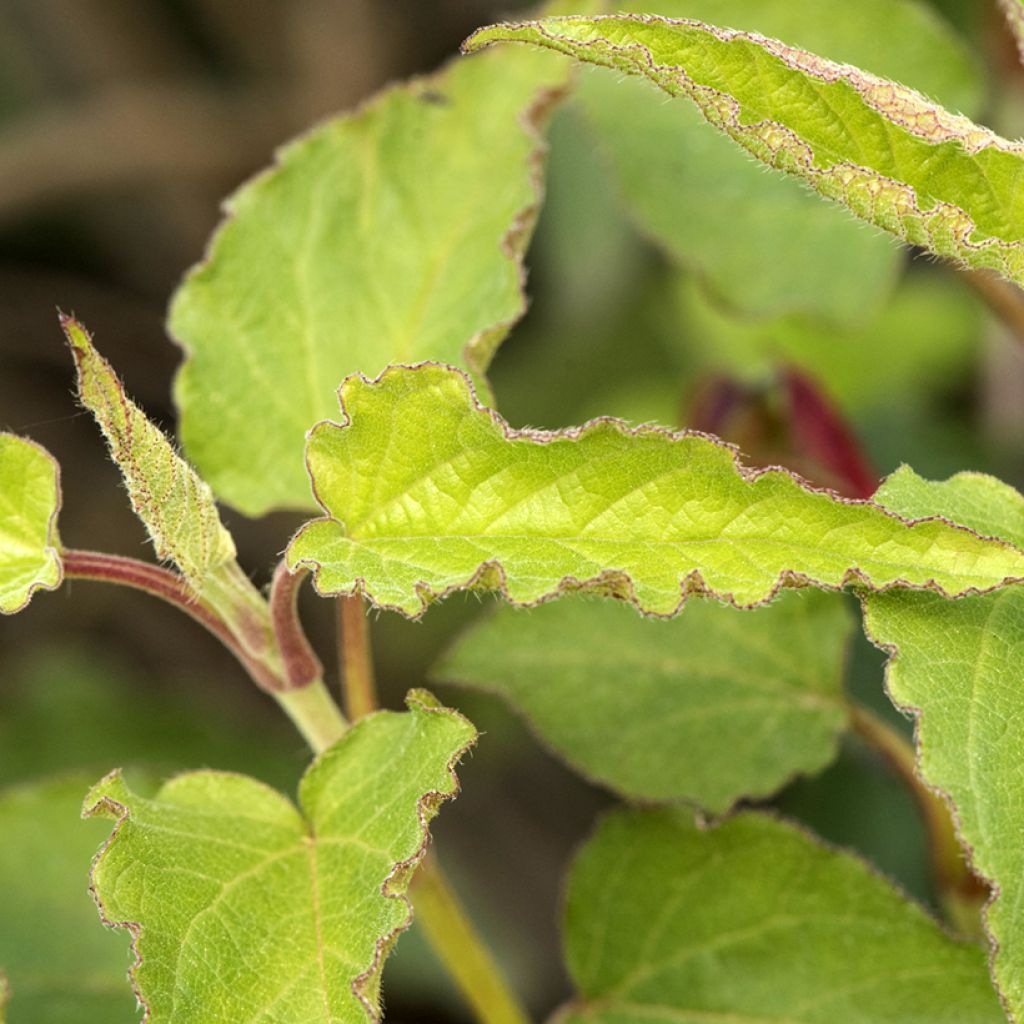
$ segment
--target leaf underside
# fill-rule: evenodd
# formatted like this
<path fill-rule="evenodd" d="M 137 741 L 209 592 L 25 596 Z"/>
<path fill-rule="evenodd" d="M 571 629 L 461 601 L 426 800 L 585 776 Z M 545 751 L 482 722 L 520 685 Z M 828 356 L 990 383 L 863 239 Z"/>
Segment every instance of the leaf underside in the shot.
<path fill-rule="evenodd" d="M 682 811 L 619 811 L 606 818 L 577 859 L 570 876 L 565 925 L 566 958 L 580 998 L 558 1014 L 559 1024 L 648 1024 L 659 1019 L 694 1024 L 713 1020 L 775 1024 L 995 1024 L 1004 1018 L 986 974 L 982 950 L 949 938 L 932 919 L 854 857 L 823 848 L 795 827 L 759 814 L 744 813 L 709 831 L 700 831 Z"/>
<path fill-rule="evenodd" d="M 841 682 L 852 620 L 838 594 L 790 591 L 772 605 L 744 613 L 709 601 L 691 600 L 682 616 L 670 622 L 644 618 L 619 602 L 567 599 L 525 611 L 506 607 L 470 630 L 432 672 L 432 678 L 499 694 L 520 711 L 544 741 L 578 770 L 629 798 L 650 801 L 691 800 L 712 813 L 722 813 L 742 797 L 767 797 L 798 773 L 813 773 L 825 767 L 835 755 L 837 737 L 847 723 Z"/>
<path fill-rule="evenodd" d="M 465 587 L 497 588 L 513 604 L 530 605 L 581 588 L 630 600 L 647 614 L 674 615 L 690 593 L 707 593 L 742 608 L 768 602 L 783 585 L 837 588 L 854 581 L 868 587 L 913 586 L 951 595 L 990 590 L 1024 576 L 1024 553 L 941 521 L 906 523 L 868 502 L 846 501 L 808 487 L 785 470 L 747 471 L 738 464 L 734 449 L 702 434 L 674 434 L 656 427 L 627 428 L 621 421 L 597 420 L 569 432 L 512 431 L 494 412 L 479 405 L 466 375 L 449 367 L 390 367 L 374 382 L 357 375 L 345 380 L 340 393 L 346 424 L 322 423 L 311 432 L 306 455 L 317 496 L 328 517 L 306 524 L 288 547 L 289 565 L 311 567 L 321 594 L 362 592 L 377 605 L 417 616 L 435 598 Z"/>
<path fill-rule="evenodd" d="M 984 916 L 993 942 L 992 974 L 1014 1020 L 1024 1019 L 1024 920 L 1018 912 L 1024 898 L 1024 851 L 1019 840 L 1024 814 L 1024 767 L 1019 739 L 1024 729 L 1024 710 L 1020 697 L 1020 666 L 1024 660 L 1024 587 L 1017 585 L 996 593 L 946 603 L 923 593 L 895 592 L 865 597 L 865 628 L 870 638 L 890 653 L 886 687 L 895 704 L 913 712 L 917 719 L 918 767 L 926 781 L 948 795 L 953 807 L 959 835 L 968 848 L 973 869 L 990 882 L 995 895 Z M 884 484 L 877 497 L 885 506 L 905 515 L 940 514 L 1015 543 L 1024 543 L 1024 498 L 1005 484 L 980 474 L 960 474 L 941 484 L 924 481 L 903 469 Z"/>
<path fill-rule="evenodd" d="M 178 454 L 165 435 L 126 394 L 123 385 L 108 362 L 97 352 L 86 329 L 73 318 L 62 317 L 62 324 L 78 369 L 78 394 L 83 405 L 93 413 L 109 445 L 110 455 L 122 473 L 133 509 L 146 528 L 159 558 L 173 561 L 196 591 L 201 593 L 205 580 L 235 561 L 235 543 L 222 524 L 210 488 Z"/>
<path fill-rule="evenodd" d="M 411 693 L 407 713 L 378 712 L 361 720 L 314 762 L 300 785 L 301 813 L 282 795 L 244 776 L 201 771 L 175 778 L 150 801 L 131 792 L 117 772 L 101 782 L 87 798 L 86 814 L 113 817 L 118 826 L 93 867 L 93 885 L 105 921 L 131 929 L 138 959 L 131 976 L 153 1024 L 291 1024 L 320 1020 L 334 1024 L 359 1024 L 379 1018 L 379 977 L 383 959 L 411 917 L 404 894 L 412 871 L 425 851 L 428 824 L 441 802 L 457 793 L 454 766 L 476 736 L 471 724 L 421 691 Z"/>
<path fill-rule="evenodd" d="M 334 411 L 334 391 L 343 377 L 355 371 L 376 373 L 389 363 L 437 358 L 481 375 L 506 332 L 525 310 L 522 260 L 541 200 L 544 151 L 541 129 L 567 81 L 568 67 L 525 52 L 488 55 L 486 60 L 457 61 L 435 75 L 391 88 L 354 114 L 333 119 L 281 150 L 275 166 L 243 187 L 227 203 L 228 217 L 213 239 L 208 259 L 193 269 L 173 299 L 168 327 L 187 353 L 176 387 L 185 449 L 220 497 L 251 516 L 275 507 L 314 508 L 301 455 L 307 429 Z"/>
<path fill-rule="evenodd" d="M 25 608 L 35 590 L 54 590 L 62 583 L 63 571 L 59 555 L 56 523 L 61 501 L 58 465 L 49 453 L 35 443 L 12 434 L 0 433 L 0 614 L 13 614 Z"/>
<path fill-rule="evenodd" d="M 495 26 L 477 31 L 465 44 L 467 51 L 506 41 L 531 43 L 627 74 L 647 77 L 671 96 L 688 96 L 712 123 L 763 162 L 801 178 L 822 195 L 842 203 L 857 216 L 913 244 L 972 267 L 994 269 L 1015 282 L 1024 283 L 1024 194 L 1018 185 L 1024 165 L 1024 148 L 931 102 L 909 88 L 758 35 L 716 28 L 697 21 L 675 21 L 645 16 L 612 16 L 595 18 L 566 18 Z"/>
<path fill-rule="evenodd" d="M 752 317 L 798 312 L 855 328 L 879 307 L 897 279 L 902 261 L 897 245 L 816 198 L 798 180 L 764 173 L 764 167 L 737 154 L 734 143 L 707 125 L 698 110 L 685 101 L 671 102 L 648 82 L 596 70 L 582 77 L 577 93 L 600 144 L 608 155 L 626 205 L 640 227 L 675 259 L 697 271 L 706 285 L 730 307 Z M 854 6 L 842 0 L 632 0 L 615 5 L 618 13 L 647 13 L 672 18 L 689 18 L 761 33 L 916 87 L 953 109 L 971 114 L 980 108 L 982 85 L 967 48 L 926 4 L 904 0 L 862 0 Z"/>

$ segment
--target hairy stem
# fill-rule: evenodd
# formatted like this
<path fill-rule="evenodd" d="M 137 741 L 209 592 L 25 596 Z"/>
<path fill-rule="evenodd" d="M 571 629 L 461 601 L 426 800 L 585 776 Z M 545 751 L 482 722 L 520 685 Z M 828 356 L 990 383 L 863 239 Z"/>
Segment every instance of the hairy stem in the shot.
<path fill-rule="evenodd" d="M 277 567 L 274 574 L 269 599 L 272 625 L 290 689 L 300 689 L 322 679 L 322 666 L 309 641 L 298 617 L 297 608 L 298 591 L 308 571 L 291 572 L 283 559 Z"/>
<path fill-rule="evenodd" d="M 260 688 L 275 693 L 285 687 L 285 681 L 269 667 L 251 654 L 235 635 L 223 618 L 206 602 L 197 596 L 182 576 L 170 570 L 131 558 L 106 553 L 71 549 L 63 551 L 62 556 L 65 576 L 70 579 L 81 579 L 119 584 L 155 596 L 176 607 L 217 637 L 235 656 Z"/>
<path fill-rule="evenodd" d="M 348 724 L 323 681 L 319 678 L 299 688 L 287 688 L 272 694 L 314 752 L 320 753 L 338 741 L 347 730 Z"/>
<path fill-rule="evenodd" d="M 416 913 L 432 946 L 474 1011 L 478 1020 L 486 1024 L 529 1024 L 529 1019 L 510 991 L 495 961 L 465 913 L 457 897 L 450 887 L 435 858 L 429 855 L 415 874 L 411 893 Z"/>
<path fill-rule="evenodd" d="M 354 721 L 377 709 L 378 703 L 368 625 L 364 600 L 360 595 L 340 596 L 336 599 L 339 631 L 339 664 L 346 709 L 349 718 Z"/>
<path fill-rule="evenodd" d="M 851 702 L 849 708 L 853 730 L 880 754 L 909 790 L 918 806 L 928 833 L 934 881 L 950 922 L 961 931 L 972 936 L 981 936 L 983 932 L 979 912 L 989 895 L 986 885 L 971 871 L 956 835 L 949 808 L 941 797 L 926 785 L 917 773 L 914 746 L 899 732 L 868 708 Z"/>

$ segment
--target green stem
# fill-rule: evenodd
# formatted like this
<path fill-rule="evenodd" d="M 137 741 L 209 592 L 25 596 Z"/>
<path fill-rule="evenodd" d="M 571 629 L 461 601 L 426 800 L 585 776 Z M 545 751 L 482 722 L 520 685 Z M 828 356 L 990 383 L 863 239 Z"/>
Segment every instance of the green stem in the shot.
<path fill-rule="evenodd" d="M 416 916 L 429 942 L 481 1024 L 529 1024 L 529 1018 L 508 986 L 487 946 L 470 921 L 434 857 L 428 854 L 416 871 L 410 892 Z M 360 595 L 338 597 L 339 657 L 346 708 L 353 721 L 377 709 L 377 693 L 371 654 L 369 631 L 364 602 Z"/>
<path fill-rule="evenodd" d="M 529 1024 L 529 1018 L 511 992 L 490 952 L 473 926 L 434 857 L 428 856 L 417 870 L 412 887 L 412 896 L 416 914 L 430 943 L 482 1024 Z"/>
<path fill-rule="evenodd" d="M 321 752 L 338 741 L 348 728 L 348 724 L 324 683 L 320 678 L 299 688 L 291 688 L 275 692 L 273 695 L 315 753 Z"/>
<path fill-rule="evenodd" d="M 363 598 L 357 594 L 336 598 L 339 630 L 339 663 L 346 710 L 350 719 L 355 721 L 376 709 L 378 702 L 366 610 Z"/>
<path fill-rule="evenodd" d="M 916 771 L 916 761 L 914 747 L 902 734 L 866 707 L 850 702 L 848 706 L 853 730 L 881 755 L 909 790 L 918 806 L 928 833 L 933 874 L 936 887 L 950 923 L 963 933 L 976 937 L 984 935 L 979 911 L 989 896 L 987 886 L 970 870 L 956 834 L 948 806 L 942 798 L 925 784 Z"/>

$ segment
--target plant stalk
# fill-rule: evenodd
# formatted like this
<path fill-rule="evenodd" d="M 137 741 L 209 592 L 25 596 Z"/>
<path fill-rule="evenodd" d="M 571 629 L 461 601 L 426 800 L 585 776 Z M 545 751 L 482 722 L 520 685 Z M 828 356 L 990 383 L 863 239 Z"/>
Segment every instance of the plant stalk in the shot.
<path fill-rule="evenodd" d="M 900 733 L 874 712 L 864 706 L 849 702 L 850 718 L 854 731 L 880 754 L 910 792 L 919 808 L 929 837 L 930 855 L 935 885 L 950 923 L 960 932 L 973 937 L 981 937 L 984 933 L 979 911 L 990 896 L 988 888 L 970 869 L 956 834 L 949 808 L 943 799 L 925 784 L 916 771 L 916 759 L 913 745 Z"/>
<path fill-rule="evenodd" d="M 428 853 L 416 871 L 409 891 L 417 919 L 423 928 L 425 936 L 481 1024 L 529 1024 L 529 1018 L 505 980 L 492 954 L 470 921 L 433 855 Z M 338 597 L 339 658 L 346 709 L 352 722 L 377 709 L 378 704 L 365 603 L 360 595 Z"/>
<path fill-rule="evenodd" d="M 353 722 L 378 708 L 378 702 L 368 624 L 364 600 L 359 594 L 341 596 L 336 599 L 339 637 L 339 665 L 346 711 Z"/>
<path fill-rule="evenodd" d="M 1003 323 L 1010 331 L 1019 344 L 1024 344 L 1024 291 L 1016 285 L 1000 277 L 992 271 L 973 269 L 963 271 L 963 276 L 989 308 Z"/>

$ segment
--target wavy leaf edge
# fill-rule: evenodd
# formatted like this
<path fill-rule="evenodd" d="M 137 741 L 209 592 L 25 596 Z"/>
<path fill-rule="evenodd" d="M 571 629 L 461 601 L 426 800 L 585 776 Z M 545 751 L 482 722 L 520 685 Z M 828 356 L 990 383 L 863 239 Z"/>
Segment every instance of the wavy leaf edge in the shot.
<path fill-rule="evenodd" d="M 747 603 L 737 602 L 731 593 L 717 592 L 707 586 L 698 568 L 680 579 L 680 598 L 674 609 L 666 613 L 649 611 L 637 600 L 630 575 L 620 570 L 608 570 L 584 580 L 564 575 L 553 588 L 532 601 L 516 601 L 510 597 L 505 569 L 498 560 L 486 560 L 461 582 L 436 591 L 423 579 L 414 584 L 421 608 L 412 614 L 400 606 L 377 601 L 365 577 L 356 577 L 351 587 L 329 590 L 320 589 L 320 563 L 311 558 L 291 559 L 291 547 L 307 528 L 323 523 L 345 525 L 331 515 L 318 489 L 309 460 L 307 445 L 306 465 L 314 497 L 326 515 L 305 522 L 292 537 L 284 554 L 291 570 L 310 569 L 314 588 L 321 597 L 360 595 L 381 610 L 397 612 L 414 621 L 422 618 L 430 605 L 458 592 L 479 586 L 497 593 L 507 604 L 522 608 L 534 607 L 574 592 L 603 592 L 630 603 L 640 614 L 668 620 L 680 614 L 691 594 L 718 600 L 742 611 L 770 604 L 784 588 L 812 587 L 839 593 L 852 584 L 874 594 L 896 589 L 932 591 L 948 599 L 994 592 L 1010 584 L 1024 582 L 1024 577 L 1007 577 L 988 588 L 969 587 L 950 593 L 932 578 L 920 585 L 899 578 L 878 587 L 857 566 L 847 570 L 838 585 L 824 584 L 800 572 L 782 571 L 764 599 Z M 599 416 L 577 426 L 553 430 L 514 428 L 492 407 L 482 403 L 470 375 L 460 368 L 429 360 L 411 364 L 392 364 L 372 378 L 358 372 L 345 377 L 337 390 L 341 416 L 340 420 L 321 420 L 307 431 L 307 440 L 320 429 L 343 429 L 353 422 L 345 404 L 344 391 L 350 381 L 372 386 L 383 382 L 391 373 L 433 368 L 448 371 L 460 379 L 474 412 L 486 414 L 500 431 L 505 441 L 528 440 L 542 445 L 562 440 L 576 441 L 588 433 L 611 427 L 625 437 L 656 434 L 670 441 L 699 437 L 730 453 L 735 470 L 745 483 L 752 483 L 765 474 L 780 474 L 791 478 L 803 491 L 825 495 L 838 504 L 870 507 L 908 527 L 927 522 L 937 522 L 1007 550 L 1024 554 L 1019 548 L 1001 538 L 987 536 L 939 515 L 913 519 L 900 516 L 872 500 L 847 498 L 830 489 L 815 486 L 795 472 L 783 466 L 747 467 L 742 462 L 739 447 L 705 432 L 646 423 L 635 425 L 617 417 Z"/>
<path fill-rule="evenodd" d="M 405 891 L 416 868 L 426 854 L 430 841 L 429 824 L 443 803 L 459 796 L 461 786 L 455 769 L 460 761 L 474 745 L 478 735 L 466 718 L 457 710 L 444 706 L 426 689 L 414 689 L 407 694 L 406 704 L 409 711 L 443 715 L 462 720 L 472 728 L 472 737 L 449 758 L 445 768 L 451 784 L 447 791 L 431 790 L 420 795 L 416 807 L 420 831 L 420 843 L 411 855 L 393 865 L 380 890 L 384 898 L 399 900 L 405 904 L 405 917 L 403 922 L 376 940 L 372 962 L 352 982 L 352 992 L 366 1012 L 368 1021 L 379 1024 L 381 1016 L 368 994 L 381 971 L 388 953 L 401 934 L 411 926 L 413 919 L 413 905 Z M 129 980 L 140 1007 L 144 1009 L 143 1023 L 151 1021 L 150 1008 L 136 982 L 136 971 L 143 961 L 136 944 L 144 929 L 140 922 L 111 920 L 107 914 L 94 880 L 95 872 L 131 815 L 128 807 L 106 794 L 97 795 L 111 783 L 123 781 L 123 770 L 119 768 L 110 772 L 94 785 L 84 799 L 81 818 L 106 817 L 114 820 L 110 834 L 94 857 L 89 872 L 89 890 L 103 924 L 110 929 L 126 929 L 131 937 L 131 948 L 134 960 L 129 969 Z M 391 715 L 397 712 L 380 709 L 361 718 L 333 745 L 318 755 L 301 776 L 300 786 L 319 765 L 337 754 L 352 734 L 361 724 L 381 715 Z M 290 797 L 262 781 L 241 773 L 219 770 L 203 770 L 184 774 L 197 774 L 244 779 L 289 802 L 297 811 L 308 829 L 310 824 L 304 810 Z M 4 992 L 0 974 L 0 997 Z"/>
<path fill-rule="evenodd" d="M 37 591 L 55 591 L 64 583 L 64 568 L 60 545 L 57 535 L 57 525 L 62 507 L 63 497 L 61 482 L 61 470 L 59 462 L 45 447 L 32 439 L 10 432 L 0 432 L 0 438 L 5 437 L 15 438 L 19 442 L 30 446 L 46 458 L 54 468 L 54 504 L 47 523 L 47 534 L 48 542 L 44 550 L 50 564 L 55 565 L 57 574 L 55 582 L 51 583 L 45 580 L 36 581 L 30 584 L 20 605 L 12 608 L 3 610 L 0 614 L 13 615 L 22 611 L 26 608 Z M 1 975 L 0 976 L 0 996 L 3 992 Z M 0 1000 L 0 1012 L 3 1008 L 3 1004 Z M 0 1024 L 4 1019 L 0 1017 Z"/>
<path fill-rule="evenodd" d="M 708 121 L 771 167 L 801 176 L 819 194 L 848 208 L 854 215 L 894 234 L 905 243 L 921 245 L 964 266 L 986 266 L 1017 282 L 1024 280 L 1019 242 L 992 236 L 976 242 L 970 241 L 978 226 L 964 207 L 936 198 L 924 208 L 914 187 L 863 165 L 841 160 L 823 167 L 816 165 L 813 149 L 790 128 L 769 118 L 743 125 L 740 103 L 726 92 L 696 82 L 678 65 L 659 65 L 643 43 L 615 44 L 603 39 L 564 41 L 545 27 L 559 24 L 597 22 L 679 25 L 705 32 L 722 42 L 747 41 L 763 49 L 793 71 L 827 84 L 842 80 L 858 92 L 868 108 L 927 144 L 958 142 L 969 156 L 989 147 L 1024 158 L 1024 143 L 1004 139 L 989 129 L 931 102 L 917 91 L 850 65 L 838 63 L 757 33 L 716 27 L 695 19 L 673 19 L 650 15 L 616 15 L 612 14 L 504 22 L 476 30 L 461 45 L 467 55 L 501 42 L 525 42 L 579 58 L 580 51 L 592 51 L 588 63 L 628 72 L 613 57 L 621 53 L 633 68 L 664 91 L 657 72 L 671 73 Z M 892 215 L 885 217 L 860 212 L 861 206 L 869 209 L 884 195 Z M 905 220 L 917 217 L 923 225 L 912 235 Z M 967 260 L 967 253 L 977 256 L 976 261 Z"/>

